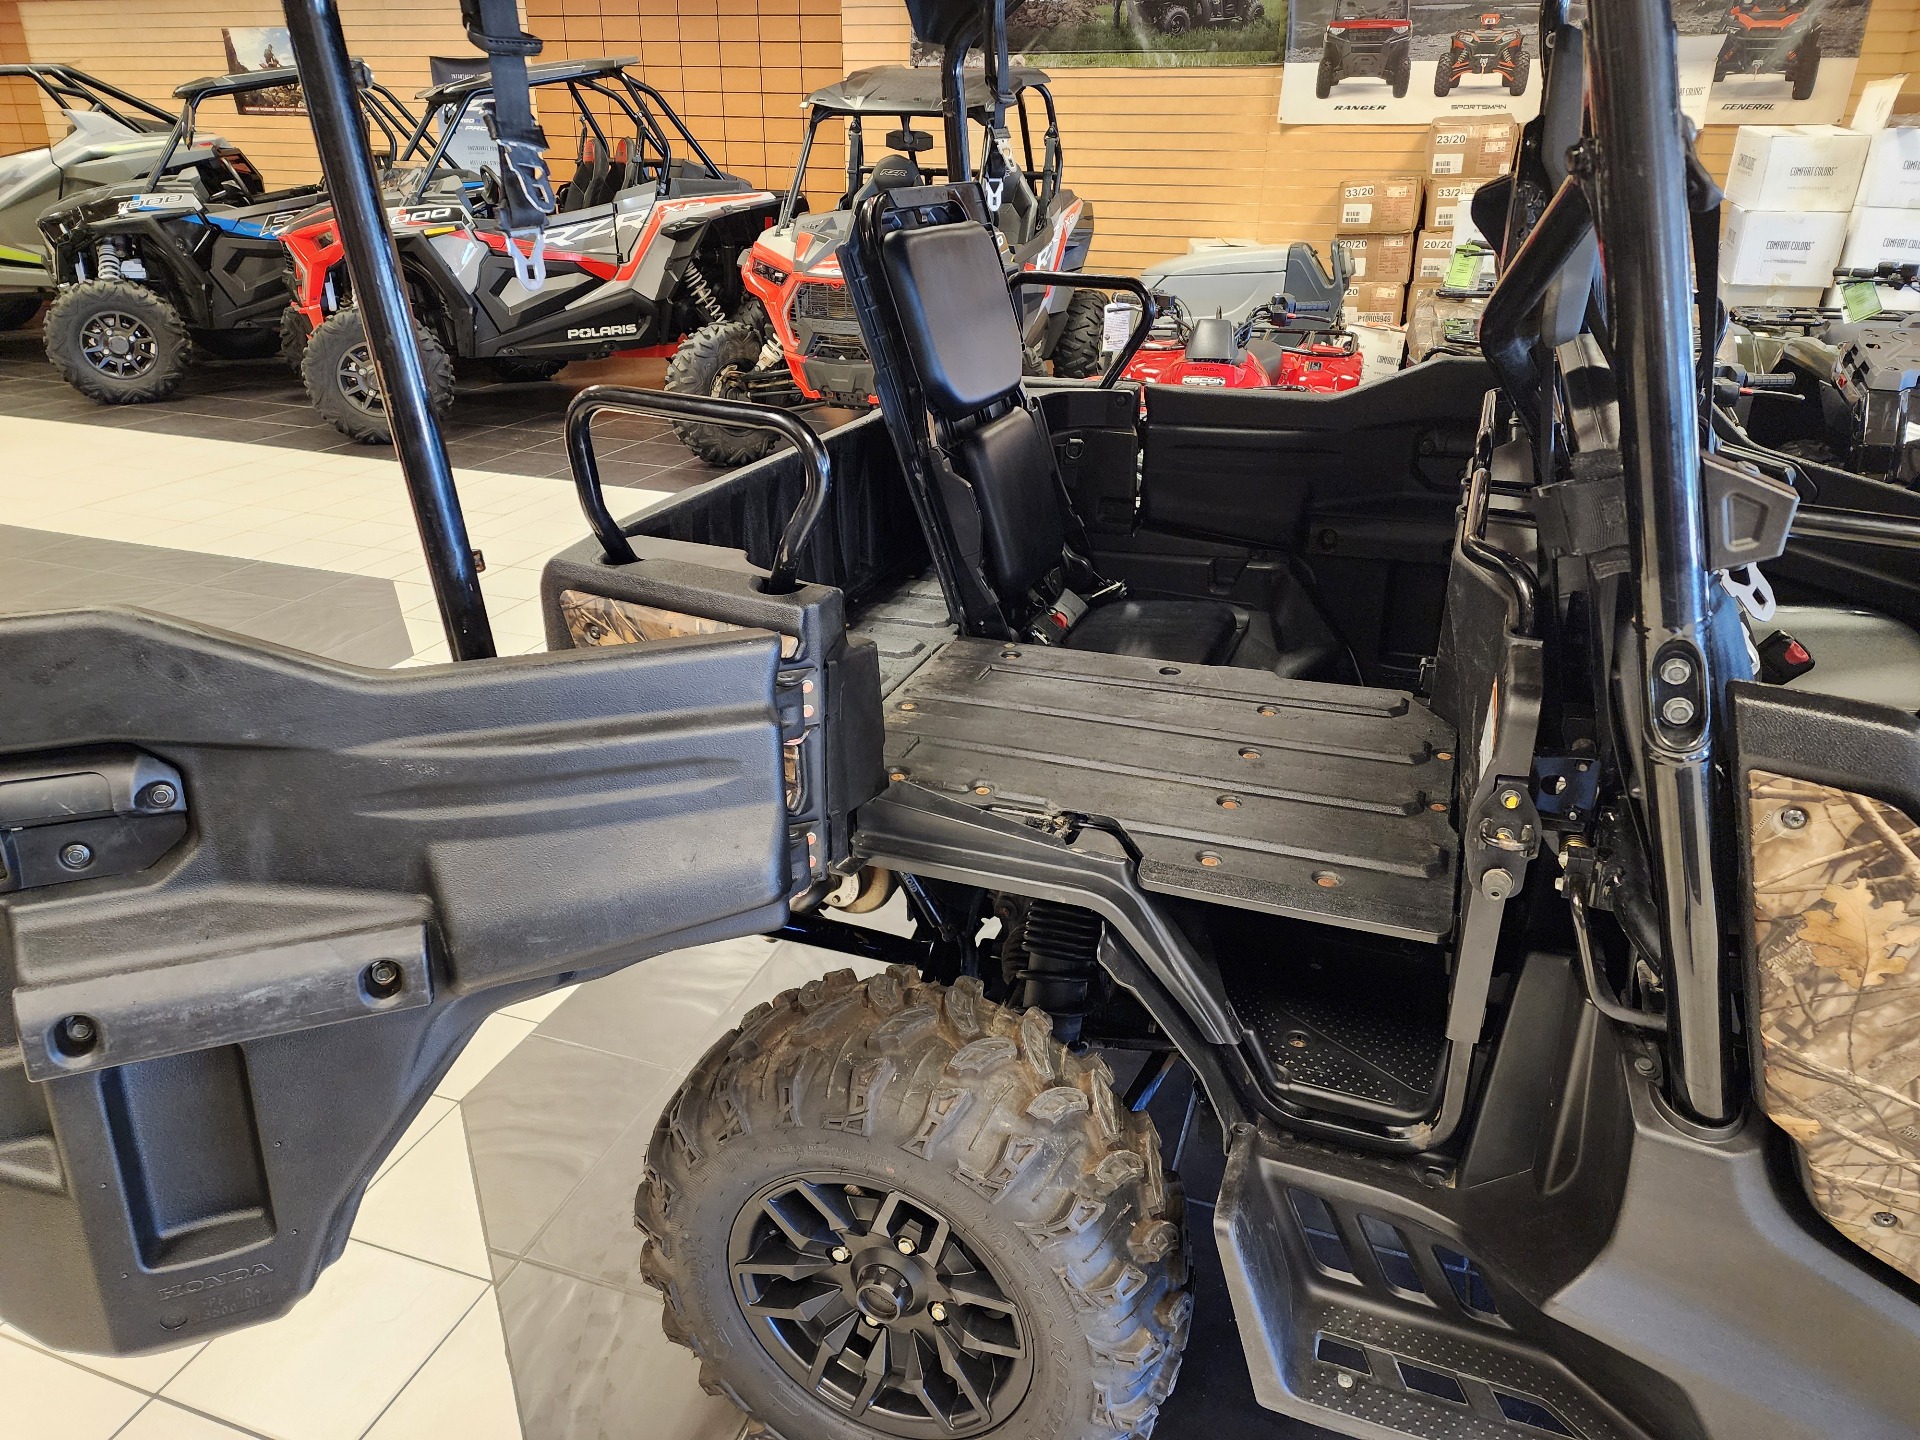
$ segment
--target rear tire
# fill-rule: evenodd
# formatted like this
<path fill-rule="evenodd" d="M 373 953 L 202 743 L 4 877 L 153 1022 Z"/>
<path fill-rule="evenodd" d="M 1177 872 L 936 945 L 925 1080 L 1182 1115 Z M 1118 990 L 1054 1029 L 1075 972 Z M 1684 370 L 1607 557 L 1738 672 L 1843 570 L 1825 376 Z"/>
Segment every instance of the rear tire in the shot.
<path fill-rule="evenodd" d="M 510 383 L 529 383 L 550 381 L 569 362 L 563 359 L 546 359 L 502 356 L 493 358 L 490 363 L 496 374 L 501 380 Z"/>
<path fill-rule="evenodd" d="M 1525 92 L 1530 76 L 1530 56 L 1523 52 L 1514 64 L 1512 79 L 1508 82 L 1509 95 L 1518 96 Z"/>
<path fill-rule="evenodd" d="M 1797 101 L 1809 99 L 1814 93 L 1822 57 L 1820 36 L 1812 33 L 1799 47 L 1793 73 L 1790 78 L 1792 85 L 1792 98 Z"/>
<path fill-rule="evenodd" d="M 1161 10 L 1155 21 L 1156 26 L 1164 33 L 1177 36 L 1186 33 L 1192 26 L 1192 16 L 1183 4 L 1171 4 Z"/>
<path fill-rule="evenodd" d="M 1451 61 L 1443 61 L 1436 67 L 1433 87 L 1435 96 L 1443 98 L 1449 95 L 1453 87 L 1448 75 L 1451 65 Z"/>
<path fill-rule="evenodd" d="M 1101 361 L 1106 295 L 1096 290 L 1075 289 L 1069 298 L 1064 327 L 1055 345 L 1051 358 L 1055 376 L 1068 378 L 1090 378 L 1104 373 Z"/>
<path fill-rule="evenodd" d="M 765 341 L 752 324 L 736 320 L 711 324 L 685 338 L 669 365 L 664 388 L 675 393 L 725 397 L 731 393 L 733 376 L 755 369 Z M 731 467 L 747 464 L 770 454 L 777 441 L 766 432 L 674 420 L 671 424 L 677 436 L 695 456 L 712 465 Z"/>
<path fill-rule="evenodd" d="M 665 1334 L 701 1356 L 701 1381 L 791 1440 L 843 1440 L 882 1433 L 883 1418 L 954 1418 L 944 1433 L 1009 1440 L 1109 1440 L 1147 1436 L 1176 1378 L 1192 1308 L 1179 1183 L 1164 1174 L 1154 1125 L 1116 1103 L 1105 1062 L 1068 1053 L 1040 1010 L 1019 1013 L 987 1001 L 973 978 L 948 987 L 924 982 L 910 966 L 896 966 L 862 984 L 844 970 L 757 1007 L 704 1057 L 656 1125 L 636 1203 L 644 1278 L 663 1293 Z M 868 1356 L 890 1368 L 870 1397 L 872 1426 L 852 1413 Z M 947 1377 L 966 1368 L 986 1416 Z M 807 1318 L 775 1322 L 765 1312 L 798 1303 Z"/>
<path fill-rule="evenodd" d="M 174 306 L 157 293 L 123 280 L 94 280 L 63 289 L 47 311 L 43 329 L 48 359 L 72 385 L 88 397 L 107 404 L 147 403 L 167 397 L 178 387 L 191 362 L 192 342 L 185 324 Z"/>
<path fill-rule="evenodd" d="M 0 296 L 0 332 L 18 330 L 28 325 L 41 309 L 44 297 L 36 293 L 30 294 Z"/>
<path fill-rule="evenodd" d="M 308 343 L 300 372 L 311 403 L 342 433 L 363 443 L 392 444 L 392 434 L 361 317 L 355 307 L 344 307 L 315 330 Z M 451 359 L 432 332 L 417 323 L 414 328 L 425 375 L 430 405 L 436 417 L 449 413 L 454 397 L 454 367 Z"/>

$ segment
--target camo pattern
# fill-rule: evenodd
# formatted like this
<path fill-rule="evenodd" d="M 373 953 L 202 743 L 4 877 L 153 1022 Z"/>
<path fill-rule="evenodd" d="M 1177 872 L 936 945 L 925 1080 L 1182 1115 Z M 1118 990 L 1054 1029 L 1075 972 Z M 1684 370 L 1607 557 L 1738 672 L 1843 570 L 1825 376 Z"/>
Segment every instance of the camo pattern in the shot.
<path fill-rule="evenodd" d="M 1749 775 L 1755 946 L 1758 966 L 1764 1104 L 1770 1116 L 1798 1144 L 1804 1181 L 1817 1208 L 1849 1239 L 1914 1279 L 1920 1279 L 1920 826 L 1894 807 L 1855 793 L 1756 770 Z"/>
<path fill-rule="evenodd" d="M 613 646 L 684 637 L 740 632 L 749 627 L 632 602 L 567 589 L 560 594 L 561 615 L 574 648 Z M 782 635 L 780 647 L 782 658 L 791 659 L 798 651 L 797 637 Z"/>

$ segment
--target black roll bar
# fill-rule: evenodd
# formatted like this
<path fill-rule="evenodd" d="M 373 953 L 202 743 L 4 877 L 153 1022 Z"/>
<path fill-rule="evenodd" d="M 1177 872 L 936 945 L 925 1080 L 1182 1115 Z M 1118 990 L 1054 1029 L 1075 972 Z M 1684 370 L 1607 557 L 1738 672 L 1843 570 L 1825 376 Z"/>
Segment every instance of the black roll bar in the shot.
<path fill-rule="evenodd" d="M 410 312 L 364 127 L 336 0 L 282 0 L 309 115 L 356 298 L 383 393 L 397 453 L 406 482 L 451 654 L 457 660 L 493 657 L 496 652 L 473 553 L 439 429 L 431 407 Z"/>
<path fill-rule="evenodd" d="M 1147 338 L 1157 317 L 1157 310 L 1151 294 L 1138 278 L 1115 275 L 1042 271 L 1014 271 L 1008 278 L 1009 292 L 1032 286 L 1054 286 L 1125 291 L 1141 301 L 1141 313 L 1132 330 L 1127 344 L 1116 356 L 1100 380 L 1098 388 L 1112 388 Z"/>
<path fill-rule="evenodd" d="M 593 385 L 579 392 L 568 405 L 565 418 L 566 444 L 581 507 L 608 564 L 630 564 L 639 561 L 630 541 L 606 505 L 591 434 L 591 419 L 602 411 L 613 410 L 766 431 L 790 442 L 800 455 L 806 472 L 803 496 L 779 538 L 764 586 L 767 594 L 788 594 L 799 588 L 797 573 L 798 557 L 824 511 L 831 480 L 830 458 L 821 439 L 806 423 L 787 410 L 749 401 L 609 385 Z"/>

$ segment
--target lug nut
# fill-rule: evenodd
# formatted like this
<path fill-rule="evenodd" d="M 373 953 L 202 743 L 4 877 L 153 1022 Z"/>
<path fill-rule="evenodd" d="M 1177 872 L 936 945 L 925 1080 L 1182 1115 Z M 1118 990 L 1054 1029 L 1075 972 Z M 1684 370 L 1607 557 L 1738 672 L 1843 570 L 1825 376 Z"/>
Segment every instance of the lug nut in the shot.
<path fill-rule="evenodd" d="M 73 870 L 83 869 L 90 865 L 94 858 L 94 853 L 90 846 L 79 842 L 72 842 L 61 848 L 58 858 L 63 867 Z"/>
<path fill-rule="evenodd" d="M 1693 677 L 1693 669 L 1690 662 L 1683 657 L 1673 656 L 1663 663 L 1660 670 L 1660 679 L 1671 685 L 1679 685 L 1687 683 Z"/>
<path fill-rule="evenodd" d="M 1692 701 L 1682 696 L 1675 696 L 1665 701 L 1661 708 L 1661 716 L 1669 724 L 1677 727 L 1687 725 L 1694 719 L 1695 707 Z"/>
<path fill-rule="evenodd" d="M 897 1250 L 904 1255 L 910 1255 L 914 1253 L 915 1247 L 914 1243 L 910 1238 L 902 1237 L 896 1241 Z"/>
<path fill-rule="evenodd" d="M 946 1306 L 940 1302 L 934 1302 L 929 1307 L 930 1318 L 937 1323 L 945 1323 L 947 1316 Z"/>
<path fill-rule="evenodd" d="M 168 782 L 156 782 L 143 789 L 138 802 L 147 809 L 163 810 L 172 806 L 178 797 L 176 788 Z"/>
<path fill-rule="evenodd" d="M 850 1259 L 850 1252 L 845 1246 L 835 1246 L 831 1252 L 831 1257 L 835 1264 L 846 1264 Z"/>

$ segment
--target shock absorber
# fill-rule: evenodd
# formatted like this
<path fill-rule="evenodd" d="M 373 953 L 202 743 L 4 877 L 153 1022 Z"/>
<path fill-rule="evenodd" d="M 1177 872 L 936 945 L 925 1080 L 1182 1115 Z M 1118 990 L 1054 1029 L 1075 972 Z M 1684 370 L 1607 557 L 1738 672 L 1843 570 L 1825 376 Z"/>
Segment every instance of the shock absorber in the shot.
<path fill-rule="evenodd" d="M 1089 910 L 1056 902 L 1034 899 L 1028 910 L 1023 931 L 1027 962 L 1020 974 L 1022 1007 L 1040 1007 L 1053 1018 L 1056 1038 L 1067 1044 L 1078 1043 L 1087 1014 L 1093 1009 L 1099 966 L 1097 952 L 1104 922 Z"/>
<path fill-rule="evenodd" d="M 104 281 L 119 281 L 122 277 L 122 259 L 115 245 L 110 241 L 103 241 L 97 248 L 97 278 Z"/>
<path fill-rule="evenodd" d="M 726 313 L 706 276 L 695 262 L 689 261 L 684 272 L 682 283 L 697 305 L 713 324 L 726 320 Z"/>

